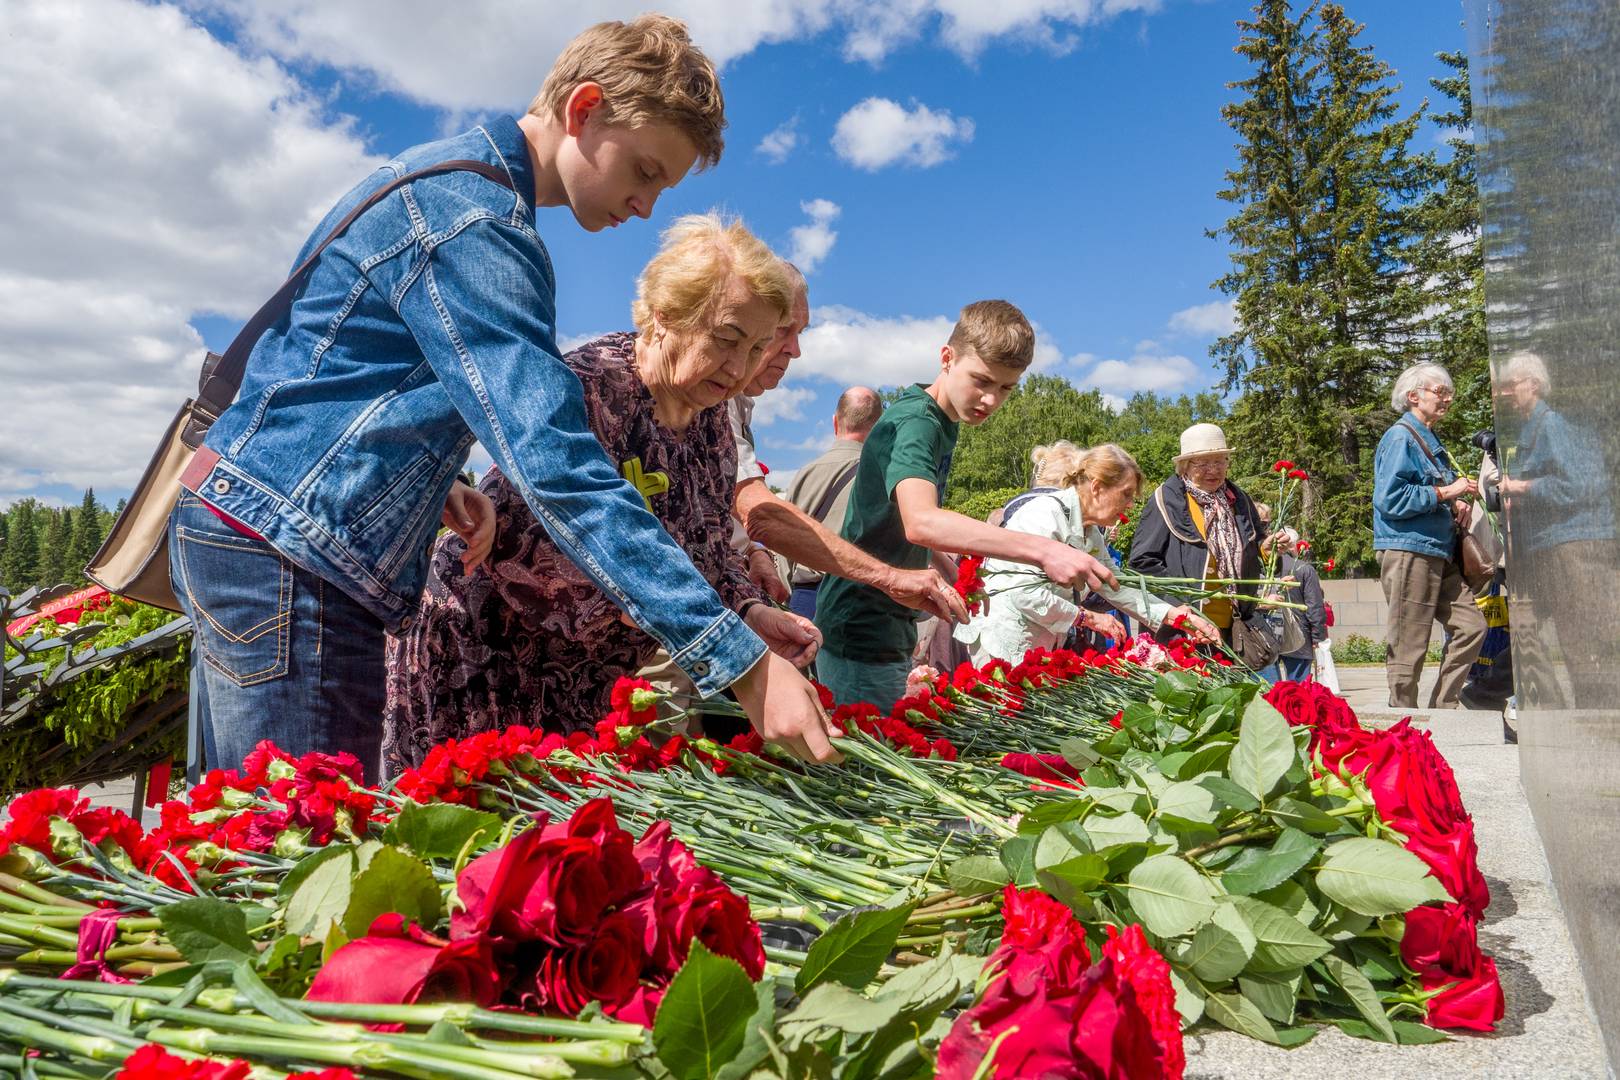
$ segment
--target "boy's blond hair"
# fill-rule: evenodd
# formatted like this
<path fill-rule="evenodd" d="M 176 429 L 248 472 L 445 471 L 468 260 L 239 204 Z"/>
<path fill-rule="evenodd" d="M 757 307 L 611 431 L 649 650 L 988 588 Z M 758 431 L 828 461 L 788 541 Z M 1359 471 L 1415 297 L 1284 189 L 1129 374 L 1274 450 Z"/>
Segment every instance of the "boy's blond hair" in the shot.
<path fill-rule="evenodd" d="M 984 361 L 1019 371 L 1027 369 L 1034 359 L 1035 336 L 1031 324 L 1016 306 L 1004 300 L 984 300 L 970 304 L 963 308 L 947 343 L 957 354 L 972 353 Z"/>
<path fill-rule="evenodd" d="M 629 22 L 609 21 L 596 24 L 579 34 L 564 48 L 527 111 L 532 115 L 559 120 L 569 97 L 579 84 L 593 81 L 603 89 L 604 101 L 599 114 L 606 122 L 632 127 L 665 122 L 680 130 L 697 146 L 699 170 L 718 164 L 724 148 L 724 100 L 715 66 L 690 38 L 684 23 L 668 16 L 647 13 Z"/>
<path fill-rule="evenodd" d="M 679 216 L 663 233 L 659 250 L 644 268 L 637 281 L 637 295 L 632 305 L 632 317 L 640 333 L 650 333 L 655 312 L 665 326 L 681 334 L 695 329 L 712 310 L 734 275 L 742 280 L 752 293 L 772 306 L 780 322 L 788 317 L 799 284 L 784 262 L 739 219 L 712 212 Z"/>

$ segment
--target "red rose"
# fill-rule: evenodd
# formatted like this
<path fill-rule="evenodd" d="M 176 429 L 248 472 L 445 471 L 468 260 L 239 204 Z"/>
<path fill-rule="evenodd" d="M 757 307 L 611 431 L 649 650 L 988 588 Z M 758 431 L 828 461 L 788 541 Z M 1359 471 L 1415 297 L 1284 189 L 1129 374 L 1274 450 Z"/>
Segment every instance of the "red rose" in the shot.
<path fill-rule="evenodd" d="M 458 875 L 457 890 L 465 909 L 452 915 L 452 940 L 461 940 L 489 934 L 516 942 L 541 941 L 555 946 L 578 944 L 588 940 L 606 905 L 607 883 L 596 846 L 590 840 L 572 836 L 547 841 L 537 826 L 519 834 L 503 848 L 475 859 Z"/>
<path fill-rule="evenodd" d="M 343 945 L 319 969 L 307 995 L 310 1000 L 365 1002 L 391 1004 L 443 1001 L 473 1002 L 481 1006 L 495 1003 L 502 983 L 487 942 L 477 938 L 447 944 L 391 912 L 374 921 L 366 936 Z"/>
<path fill-rule="evenodd" d="M 1401 948 L 1402 960 L 1418 974 L 1424 989 L 1447 988 L 1428 1002 L 1427 1022 L 1432 1026 L 1488 1031 L 1506 1013 L 1496 966 L 1478 947 L 1476 917 L 1462 904 L 1422 906 L 1408 913 Z"/>
<path fill-rule="evenodd" d="M 1181 1018 L 1176 1009 L 1175 994 L 1167 961 L 1147 941 L 1141 925 L 1132 924 L 1122 933 L 1113 925 L 1106 926 L 1108 939 L 1103 948 L 1104 955 L 1114 961 L 1119 978 L 1134 989 L 1138 1003 L 1148 1018 L 1157 1045 L 1163 1074 L 1173 1080 L 1179 1080 L 1185 1069 L 1185 1056 L 1181 1028 Z"/>
<path fill-rule="evenodd" d="M 1016 753 L 1003 754 L 1000 762 L 1003 767 L 1022 775 L 1052 783 L 1060 783 L 1078 779 L 1078 771 L 1059 754 Z"/>
<path fill-rule="evenodd" d="M 1485 1031 L 1494 1030 L 1494 1024 L 1505 1015 L 1505 1003 L 1496 966 L 1491 958 L 1482 956 L 1475 972 L 1459 979 L 1442 978 L 1433 981 L 1425 980 L 1425 988 L 1430 989 L 1447 982 L 1456 983 L 1428 1002 L 1427 1023 L 1432 1027 Z"/>
<path fill-rule="evenodd" d="M 629 1001 L 637 987 L 646 955 L 642 948 L 640 929 L 633 919 L 621 912 L 605 917 L 591 942 L 576 948 L 546 950 L 536 967 L 532 993 L 523 995 L 524 1006 L 573 1017 L 593 1001 L 599 1001 L 608 1012 Z"/>
<path fill-rule="evenodd" d="M 588 840 L 594 845 L 599 856 L 606 887 L 604 905 L 610 907 L 618 904 L 642 887 L 645 877 L 635 855 L 634 839 L 629 832 L 618 825 L 614 805 L 610 799 L 598 798 L 583 804 L 572 816 L 566 824 L 554 823 L 544 828 L 542 836 L 548 840 L 570 837 Z"/>
<path fill-rule="evenodd" d="M 693 939 L 701 940 L 710 951 L 736 960 L 754 980 L 762 977 L 765 959 L 759 925 L 753 920 L 746 900 L 729 888 L 715 873 L 699 865 L 684 844 L 674 837 L 667 822 L 660 821 L 651 826 L 634 848 L 650 888 L 626 905 L 626 910 L 640 919 L 653 980 L 670 978 L 684 961 Z"/>

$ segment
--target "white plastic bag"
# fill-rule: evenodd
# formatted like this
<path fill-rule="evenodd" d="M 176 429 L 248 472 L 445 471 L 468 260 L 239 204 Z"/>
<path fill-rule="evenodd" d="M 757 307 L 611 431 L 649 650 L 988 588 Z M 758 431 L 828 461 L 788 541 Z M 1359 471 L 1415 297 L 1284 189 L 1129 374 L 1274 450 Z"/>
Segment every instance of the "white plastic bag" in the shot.
<path fill-rule="evenodd" d="M 1317 681 L 1335 693 L 1340 693 L 1341 691 L 1331 651 L 1331 641 L 1326 639 L 1314 645 L 1315 676 Z"/>

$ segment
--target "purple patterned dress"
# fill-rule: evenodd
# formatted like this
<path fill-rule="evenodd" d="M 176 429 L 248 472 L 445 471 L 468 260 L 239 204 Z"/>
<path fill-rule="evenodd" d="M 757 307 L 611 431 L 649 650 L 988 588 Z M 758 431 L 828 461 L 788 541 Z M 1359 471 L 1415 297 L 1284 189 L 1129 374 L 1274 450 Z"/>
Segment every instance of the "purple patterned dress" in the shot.
<path fill-rule="evenodd" d="M 419 612 L 408 630 L 388 639 L 384 767 L 391 774 L 418 764 L 432 746 L 445 740 L 517 724 L 559 732 L 588 729 L 608 711 L 612 683 L 644 666 L 658 648 L 654 638 L 620 620 L 621 610 L 560 552 L 508 479 L 493 467 L 478 486 L 495 504 L 498 531 L 488 561 L 467 577 L 460 563 L 466 543 L 448 531 L 437 540 Z M 675 432 L 654 421 L 654 401 L 634 368 L 634 334 L 616 332 L 594 340 L 563 357 L 583 383 L 588 422 L 611 460 L 643 491 L 654 514 L 730 608 L 759 594 L 728 542 L 736 473 L 736 454 L 724 404 L 698 413 L 684 432 Z"/>

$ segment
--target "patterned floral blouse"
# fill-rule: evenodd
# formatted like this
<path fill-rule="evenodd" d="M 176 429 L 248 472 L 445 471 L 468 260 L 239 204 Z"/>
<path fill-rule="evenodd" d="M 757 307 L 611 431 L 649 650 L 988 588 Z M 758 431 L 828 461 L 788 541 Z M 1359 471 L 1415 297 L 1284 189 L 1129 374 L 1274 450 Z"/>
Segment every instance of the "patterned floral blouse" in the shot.
<path fill-rule="evenodd" d="M 388 639 L 384 763 L 390 774 L 416 765 L 437 742 L 518 724 L 564 733 L 589 728 L 610 709 L 608 698 L 613 682 L 647 664 L 658 647 L 652 637 L 620 620 L 621 610 L 560 552 L 508 479 L 493 467 L 478 486 L 493 501 L 497 515 L 496 538 L 488 560 L 468 577 L 459 561 L 467 545 L 451 532 L 438 538 L 420 611 L 408 630 Z M 736 454 L 724 404 L 699 412 L 683 433 L 655 422 L 653 399 L 634 368 L 634 334 L 616 332 L 594 340 L 563 357 L 584 385 L 588 422 L 610 458 L 643 493 L 650 509 L 730 608 L 760 594 L 728 542 L 736 472 Z"/>

